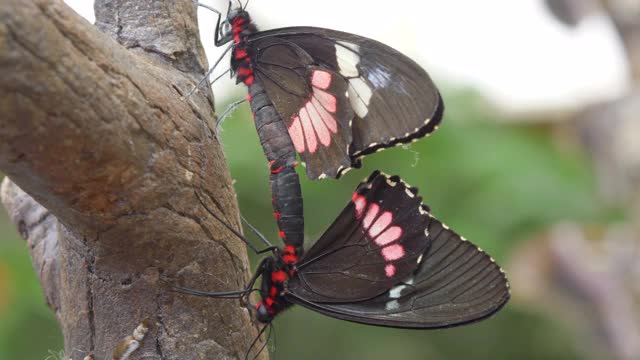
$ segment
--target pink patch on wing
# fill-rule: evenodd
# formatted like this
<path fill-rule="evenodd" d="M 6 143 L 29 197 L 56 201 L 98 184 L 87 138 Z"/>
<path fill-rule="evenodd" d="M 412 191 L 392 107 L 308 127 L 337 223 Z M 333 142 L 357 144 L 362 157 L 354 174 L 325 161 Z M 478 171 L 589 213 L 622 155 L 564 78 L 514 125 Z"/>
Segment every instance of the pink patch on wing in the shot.
<path fill-rule="evenodd" d="M 311 77 L 312 83 L 313 86 L 322 89 L 326 89 L 330 86 L 332 77 L 333 76 L 329 73 L 324 71 L 314 70 Z"/>
<path fill-rule="evenodd" d="M 313 154 L 317 149 L 317 142 L 316 135 L 312 126 L 310 117 L 306 110 L 306 108 L 302 108 L 299 113 L 300 118 L 301 122 L 303 128 L 308 150 L 308 152 Z"/>
<path fill-rule="evenodd" d="M 355 206 L 356 218 L 358 219 L 362 217 L 366 203 L 364 196 L 354 193 L 353 197 L 352 195 L 352 200 Z"/>
<path fill-rule="evenodd" d="M 320 141 L 324 146 L 329 146 L 331 142 L 331 134 L 322 120 L 320 114 L 316 111 L 314 107 L 309 100 L 306 104 L 305 108 L 309 116 Z"/>
<path fill-rule="evenodd" d="M 381 214 L 376 221 L 371 227 L 369 230 L 369 235 L 373 238 L 374 238 L 390 225 L 390 224 L 392 220 L 392 216 L 391 212 L 388 212 L 388 211 Z"/>
<path fill-rule="evenodd" d="M 338 128 L 337 127 L 337 123 L 335 119 L 319 102 L 316 98 L 312 96 L 311 102 L 313 106 L 317 111 L 325 124 L 329 129 L 333 133 L 337 133 Z"/>
<path fill-rule="evenodd" d="M 389 278 L 393 277 L 395 275 L 396 271 L 396 267 L 392 264 L 387 264 L 385 267 L 385 275 Z"/>
<path fill-rule="evenodd" d="M 402 236 L 402 229 L 398 226 L 393 226 L 387 229 L 375 239 L 375 243 L 379 245 L 380 246 L 384 246 L 398 239 Z"/>
<path fill-rule="evenodd" d="M 291 125 L 288 128 L 289 135 L 293 142 L 295 148 L 297 152 L 302 153 L 305 149 L 304 134 L 301 125 L 300 120 L 301 119 L 297 116 L 292 119 Z"/>
<path fill-rule="evenodd" d="M 337 101 L 335 96 L 327 92 L 318 89 L 314 89 L 312 97 L 313 95 L 324 108 L 331 113 L 335 113 L 337 109 Z"/>
<path fill-rule="evenodd" d="M 381 252 L 386 261 L 391 261 L 396 260 L 402 258 L 405 254 L 404 247 L 401 245 L 397 244 L 393 244 L 383 248 Z"/>
<path fill-rule="evenodd" d="M 377 215 L 379 211 L 379 205 L 378 205 L 374 203 L 370 205 L 363 221 L 363 225 L 365 229 L 368 229 L 373 221 Z"/>

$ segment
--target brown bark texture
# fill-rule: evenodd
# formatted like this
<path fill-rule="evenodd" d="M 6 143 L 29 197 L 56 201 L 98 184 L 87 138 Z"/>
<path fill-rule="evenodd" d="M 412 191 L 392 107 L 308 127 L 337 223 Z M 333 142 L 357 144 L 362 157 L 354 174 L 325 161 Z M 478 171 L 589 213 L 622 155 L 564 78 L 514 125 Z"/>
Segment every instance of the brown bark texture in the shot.
<path fill-rule="evenodd" d="M 130 334 L 143 319 L 149 319 L 152 325 L 139 350 L 130 359 L 242 359 L 258 329 L 240 300 L 220 300 L 194 297 L 170 291 L 161 278 L 180 285 L 212 291 L 241 290 L 250 273 L 245 246 L 209 214 L 196 198 L 197 191 L 215 212 L 239 230 L 238 204 L 221 146 L 209 125 L 215 117 L 211 92 L 196 94 L 188 101 L 181 98 L 201 78 L 208 65 L 198 37 L 196 8 L 191 0 L 97 0 L 95 6 L 97 21 L 94 27 L 59 0 L 1 0 L 0 7 L 0 171 L 7 175 L 1 187 L 2 201 L 22 236 L 26 239 L 47 302 L 56 315 L 64 334 L 66 359 L 80 359 L 92 352 L 95 359 L 110 359 L 119 341 Z"/>

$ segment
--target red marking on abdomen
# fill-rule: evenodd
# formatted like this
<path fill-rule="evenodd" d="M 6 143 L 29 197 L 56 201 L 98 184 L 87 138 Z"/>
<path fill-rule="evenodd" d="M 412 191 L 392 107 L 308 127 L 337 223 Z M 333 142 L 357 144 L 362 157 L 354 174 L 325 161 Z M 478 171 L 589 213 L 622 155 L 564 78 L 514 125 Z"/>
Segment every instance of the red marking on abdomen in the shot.
<path fill-rule="evenodd" d="M 239 60 L 240 60 L 247 57 L 248 55 L 248 53 L 246 49 L 240 48 L 235 48 L 234 51 L 234 57 Z"/>
<path fill-rule="evenodd" d="M 282 256 L 282 259 L 285 264 L 293 264 L 297 262 L 297 257 L 294 255 L 292 255 L 286 254 Z"/>
<path fill-rule="evenodd" d="M 282 283 L 287 280 L 287 276 L 285 272 L 281 270 L 279 270 L 271 273 L 271 277 L 272 281 L 278 283 Z"/>

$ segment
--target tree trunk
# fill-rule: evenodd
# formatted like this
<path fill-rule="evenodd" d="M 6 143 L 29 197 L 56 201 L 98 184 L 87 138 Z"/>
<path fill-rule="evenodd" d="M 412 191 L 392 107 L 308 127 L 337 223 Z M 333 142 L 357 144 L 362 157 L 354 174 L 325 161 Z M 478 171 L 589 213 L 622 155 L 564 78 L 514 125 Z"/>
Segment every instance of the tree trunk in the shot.
<path fill-rule="evenodd" d="M 237 201 L 220 144 L 208 124 L 214 119 L 212 93 L 196 94 L 188 101 L 181 98 L 200 79 L 208 66 L 198 36 L 196 9 L 191 0 L 97 0 L 95 6 L 97 19 L 95 28 L 59 0 L 1 0 L 0 13 L 0 170 L 7 175 L 1 187 L 2 202 L 27 243 L 49 307 L 55 312 L 64 334 L 66 358 L 80 359 L 92 352 L 96 359 L 109 359 L 119 341 L 130 334 L 143 319 L 150 318 L 152 325 L 139 350 L 130 359 L 215 359 L 242 358 L 258 331 L 242 301 L 199 298 L 169 291 L 160 278 L 179 285 L 212 291 L 241 290 L 250 271 L 244 245 L 202 208 L 194 193 L 200 193 L 212 209 L 233 227 L 240 229 Z"/>

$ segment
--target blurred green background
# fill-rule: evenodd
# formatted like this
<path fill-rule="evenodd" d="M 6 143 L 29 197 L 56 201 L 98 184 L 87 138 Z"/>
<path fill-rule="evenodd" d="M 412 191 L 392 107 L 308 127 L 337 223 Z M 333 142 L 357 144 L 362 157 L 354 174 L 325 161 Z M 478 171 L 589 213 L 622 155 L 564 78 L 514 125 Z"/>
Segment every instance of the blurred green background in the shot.
<path fill-rule="evenodd" d="M 501 123 L 494 111 L 472 92 L 445 89 L 444 96 L 447 108 L 443 125 L 434 135 L 409 146 L 394 148 L 365 158 L 363 169 L 350 171 L 342 180 L 308 181 L 300 169 L 305 204 L 307 245 L 315 241 L 348 201 L 355 186 L 374 169 L 401 175 L 410 185 L 417 186 L 436 216 L 491 254 L 509 274 L 513 251 L 532 236 L 559 222 L 568 221 L 580 224 L 600 224 L 619 221 L 625 212 L 604 206 L 598 199 L 592 170 L 583 150 L 572 137 L 562 137 L 543 125 L 516 125 L 504 119 Z M 407 331 L 366 326 L 331 319 L 302 308 L 294 308 L 277 317 L 273 359 L 494 359 L 581 359 L 587 339 L 576 334 L 566 322 L 544 311 L 544 303 L 533 307 L 515 294 L 508 306 L 494 317 L 473 325 L 438 331 Z M 1 209 L 0 214 L 0 359 L 51 359 L 62 347 L 62 337 L 51 311 L 46 307 L 29 258 L 26 245 Z M 243 213 L 249 220 L 271 239 L 278 239 L 271 208 L 267 167 L 248 108 L 244 105 L 226 121 L 221 136 Z"/>

